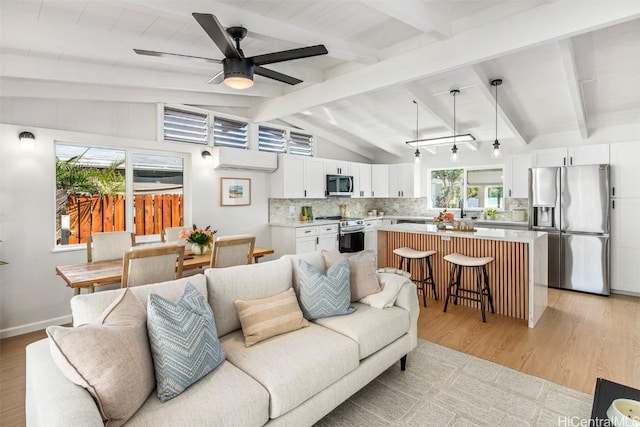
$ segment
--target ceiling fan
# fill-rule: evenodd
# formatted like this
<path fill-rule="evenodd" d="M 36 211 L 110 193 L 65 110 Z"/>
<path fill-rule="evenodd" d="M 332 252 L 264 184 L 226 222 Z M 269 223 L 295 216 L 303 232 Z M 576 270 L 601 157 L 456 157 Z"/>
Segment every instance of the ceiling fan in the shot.
<path fill-rule="evenodd" d="M 247 34 L 247 28 L 234 26 L 225 29 L 213 14 L 192 13 L 193 16 L 225 56 L 222 60 L 138 49 L 134 49 L 136 54 L 159 57 L 174 57 L 204 61 L 223 65 L 223 69 L 208 81 L 209 84 L 218 84 L 223 81 L 230 87 L 237 89 L 244 89 L 253 86 L 253 75 L 255 74 L 289 84 L 294 85 L 302 82 L 302 80 L 263 67 L 263 65 L 316 56 L 327 54 L 328 52 L 324 45 L 318 45 L 282 51 L 249 57 L 245 57 L 239 43 Z"/>

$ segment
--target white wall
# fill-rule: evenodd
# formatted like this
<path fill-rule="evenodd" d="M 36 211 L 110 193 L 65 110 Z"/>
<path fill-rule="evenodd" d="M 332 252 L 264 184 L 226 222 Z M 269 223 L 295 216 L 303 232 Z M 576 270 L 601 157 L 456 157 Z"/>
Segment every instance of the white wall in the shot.
<path fill-rule="evenodd" d="M 55 266 L 86 262 L 86 250 L 54 252 L 55 178 L 54 141 L 58 140 L 83 144 L 185 153 L 187 157 L 185 179 L 191 188 L 191 210 L 185 208 L 185 219 L 201 226 L 210 225 L 219 231 L 219 235 L 245 233 L 255 234 L 257 246 L 270 246 L 270 233 L 268 223 L 268 174 L 244 171 L 215 171 L 200 157 L 200 147 L 177 143 L 155 142 L 156 126 L 156 104 L 132 104 L 86 101 L 16 100 L 4 98 L 0 110 L 0 241 L 0 259 L 8 261 L 8 265 L 0 266 L 0 337 L 11 336 L 42 328 L 50 324 L 60 324 L 70 321 L 69 301 L 73 293 L 55 273 Z M 252 179 L 252 205 L 245 207 L 219 207 L 220 177 L 243 177 Z M 29 154 L 21 154 L 17 134 L 27 130 L 36 135 L 36 152 Z"/>

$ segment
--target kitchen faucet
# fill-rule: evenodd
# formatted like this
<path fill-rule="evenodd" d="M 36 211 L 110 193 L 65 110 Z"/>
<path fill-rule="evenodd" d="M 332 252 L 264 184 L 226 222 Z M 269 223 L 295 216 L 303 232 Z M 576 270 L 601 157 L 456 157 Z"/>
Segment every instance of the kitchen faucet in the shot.
<path fill-rule="evenodd" d="M 459 204 L 460 214 L 460 218 L 464 218 L 464 203 L 463 199 L 460 199 Z"/>

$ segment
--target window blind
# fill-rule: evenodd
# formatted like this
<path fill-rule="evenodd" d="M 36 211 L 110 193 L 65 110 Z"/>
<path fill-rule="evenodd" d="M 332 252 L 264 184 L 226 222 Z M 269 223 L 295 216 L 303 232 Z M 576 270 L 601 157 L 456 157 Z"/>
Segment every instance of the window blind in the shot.
<path fill-rule="evenodd" d="M 248 123 L 236 121 L 218 117 L 214 117 L 214 124 L 213 132 L 214 140 L 214 146 L 222 146 L 246 149 L 248 148 Z"/>
<path fill-rule="evenodd" d="M 311 156 L 313 155 L 312 136 L 304 134 L 294 132 L 290 132 L 289 149 L 289 153 L 298 155 Z"/>
<path fill-rule="evenodd" d="M 286 138 L 285 140 L 286 131 L 281 129 L 271 128 L 267 127 L 259 126 L 258 137 L 259 147 L 259 151 L 262 151 L 278 153 L 285 153 L 285 148 Z"/>
<path fill-rule="evenodd" d="M 163 128 L 164 140 L 169 141 L 175 141 L 207 145 L 208 141 L 207 114 L 189 111 L 168 107 L 164 107 Z"/>

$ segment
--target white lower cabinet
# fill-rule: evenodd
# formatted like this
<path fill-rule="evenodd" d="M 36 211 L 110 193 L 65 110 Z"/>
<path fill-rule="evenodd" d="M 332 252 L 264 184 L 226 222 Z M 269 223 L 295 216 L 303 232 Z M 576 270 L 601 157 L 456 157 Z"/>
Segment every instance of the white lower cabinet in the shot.
<path fill-rule="evenodd" d="M 279 257 L 286 254 L 296 254 L 312 252 L 323 250 L 334 251 L 338 251 L 338 224 L 328 224 L 319 226 L 312 226 L 292 227 L 272 225 L 271 228 L 272 246 L 275 252 L 275 256 Z"/>
<path fill-rule="evenodd" d="M 640 258 L 640 227 L 638 227 L 638 212 L 640 212 L 640 198 L 630 198 L 626 199 L 613 199 L 611 213 L 611 290 L 626 293 L 632 293 L 640 296 L 640 278 L 638 274 L 637 265 Z"/>
<path fill-rule="evenodd" d="M 365 225 L 364 250 L 372 250 L 377 251 L 377 227 L 383 222 L 379 218 L 374 220 L 366 220 Z"/>

